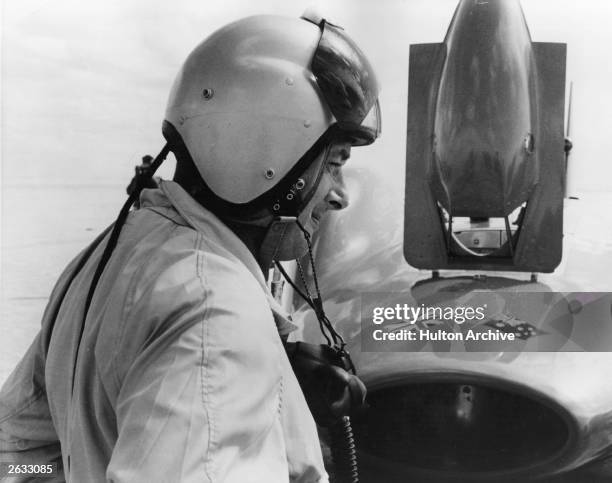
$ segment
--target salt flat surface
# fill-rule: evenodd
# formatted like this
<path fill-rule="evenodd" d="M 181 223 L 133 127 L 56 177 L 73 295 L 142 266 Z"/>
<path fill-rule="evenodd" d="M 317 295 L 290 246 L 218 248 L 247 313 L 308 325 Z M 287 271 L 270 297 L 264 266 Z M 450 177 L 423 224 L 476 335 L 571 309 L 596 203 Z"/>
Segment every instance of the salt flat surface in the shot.
<path fill-rule="evenodd" d="M 113 222 L 126 198 L 123 186 L 67 186 L 16 185 L 2 187 L 2 230 L 0 312 L 0 385 L 4 382 L 16 364 L 25 352 L 38 332 L 42 315 L 49 295 L 57 279 L 66 265 L 74 257 L 107 226 Z"/>

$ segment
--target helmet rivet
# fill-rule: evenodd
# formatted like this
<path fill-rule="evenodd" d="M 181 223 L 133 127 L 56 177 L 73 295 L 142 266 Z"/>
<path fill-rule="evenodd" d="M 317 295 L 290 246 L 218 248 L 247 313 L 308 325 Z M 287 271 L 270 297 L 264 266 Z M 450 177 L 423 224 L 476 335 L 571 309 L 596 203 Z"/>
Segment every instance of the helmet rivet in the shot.
<path fill-rule="evenodd" d="M 289 77 L 287 77 L 286 80 L 286 84 L 290 86 L 291 86 L 295 83 L 294 82 L 293 78 Z"/>
<path fill-rule="evenodd" d="M 275 203 L 273 206 L 273 210 L 276 211 L 278 211 L 280 209 L 280 205 L 279 203 Z"/>
<path fill-rule="evenodd" d="M 291 201 L 294 197 L 295 196 L 291 193 L 289 193 L 288 195 L 287 193 L 286 199 Z"/>
<path fill-rule="evenodd" d="M 535 145 L 534 136 L 530 133 L 528 133 L 525 138 L 524 143 L 524 147 L 525 151 L 529 154 L 533 153 Z"/>
<path fill-rule="evenodd" d="M 214 93 L 213 89 L 211 88 L 205 88 L 202 93 L 203 98 L 207 100 L 209 100 L 213 97 Z"/>
<path fill-rule="evenodd" d="M 264 175 L 266 178 L 267 179 L 271 179 L 275 176 L 275 172 L 274 169 L 270 168 L 268 168 L 267 170 L 266 168 Z"/>
<path fill-rule="evenodd" d="M 303 179 L 299 178 L 294 186 L 299 190 L 303 189 L 305 185 L 305 181 Z"/>
<path fill-rule="evenodd" d="M 305 120 L 304 122 L 304 126 L 307 128 L 308 128 L 311 126 L 312 122 L 309 120 Z"/>

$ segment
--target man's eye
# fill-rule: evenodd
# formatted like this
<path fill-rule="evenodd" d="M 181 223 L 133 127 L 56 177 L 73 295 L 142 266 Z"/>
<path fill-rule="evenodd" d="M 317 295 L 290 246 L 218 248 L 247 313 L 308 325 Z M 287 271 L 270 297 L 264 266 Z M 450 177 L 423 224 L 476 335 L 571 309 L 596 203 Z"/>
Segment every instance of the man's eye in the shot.
<path fill-rule="evenodd" d="M 332 176 L 336 179 L 337 179 L 342 176 L 342 172 L 343 164 L 341 163 L 336 162 L 332 162 L 328 164 L 328 170 Z"/>

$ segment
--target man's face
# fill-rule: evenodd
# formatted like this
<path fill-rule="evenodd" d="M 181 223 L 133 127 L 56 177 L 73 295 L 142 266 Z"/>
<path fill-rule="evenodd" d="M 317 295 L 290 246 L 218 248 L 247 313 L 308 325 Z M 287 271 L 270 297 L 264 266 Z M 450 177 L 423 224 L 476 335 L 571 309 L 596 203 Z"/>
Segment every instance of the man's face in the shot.
<path fill-rule="evenodd" d="M 299 216 L 300 221 L 309 233 L 312 235 L 317 229 L 321 220 L 329 210 L 340 210 L 348 206 L 348 195 L 343 177 L 343 168 L 350 155 L 352 145 L 348 142 L 341 142 L 333 142 L 328 152 L 320 182 L 314 194 Z"/>
<path fill-rule="evenodd" d="M 348 196 L 343 177 L 343 168 L 350 155 L 351 146 L 350 142 L 333 142 L 327 150 L 320 154 L 321 157 L 325 156 L 323 171 L 318 185 L 310 200 L 301 212 L 298 218 L 303 227 L 312 235 L 317 229 L 321 220 L 328 211 L 344 209 L 348 204 Z M 296 224 L 292 223 L 286 230 L 281 245 L 274 248 L 274 259 L 280 261 L 296 259 L 303 256 L 307 251 L 308 247 L 303 234 Z M 311 179 L 315 177 L 321 165 L 321 158 L 317 158 L 304 173 L 304 178 Z"/>

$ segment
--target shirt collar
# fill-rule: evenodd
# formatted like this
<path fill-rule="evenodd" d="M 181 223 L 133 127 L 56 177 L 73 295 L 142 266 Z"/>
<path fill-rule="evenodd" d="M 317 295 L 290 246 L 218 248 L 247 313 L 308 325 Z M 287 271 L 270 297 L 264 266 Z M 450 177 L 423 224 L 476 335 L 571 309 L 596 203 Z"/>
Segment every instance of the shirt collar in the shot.
<path fill-rule="evenodd" d="M 182 220 L 176 218 L 176 214 L 164 213 L 164 215 L 172 218 L 179 223 L 189 225 L 197 231 L 205 234 L 210 239 L 226 249 L 243 263 L 256 279 L 263 289 L 267 291 L 267 286 L 262 271 L 253 255 L 247 247 L 234 232 L 215 215 L 196 201 L 178 184 L 172 181 L 161 180 L 159 184 L 159 190 L 143 190 L 141 197 L 142 206 L 152 208 L 158 207 L 163 208 L 174 208 Z"/>
<path fill-rule="evenodd" d="M 204 233 L 215 242 L 222 246 L 242 262 L 253 275 L 266 295 L 280 335 L 285 336 L 297 328 L 291 321 L 291 317 L 274 298 L 269 291 L 262 270 L 251 252 L 235 233 L 215 215 L 196 201 L 176 182 L 162 180 L 159 184 L 159 189 L 154 190 L 148 189 L 142 191 L 141 200 L 142 207 L 167 209 L 162 214 L 181 224 L 186 224 L 198 231 Z M 167 210 L 171 207 L 175 210 Z"/>

